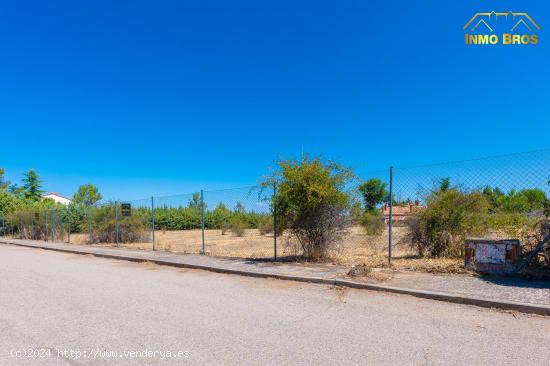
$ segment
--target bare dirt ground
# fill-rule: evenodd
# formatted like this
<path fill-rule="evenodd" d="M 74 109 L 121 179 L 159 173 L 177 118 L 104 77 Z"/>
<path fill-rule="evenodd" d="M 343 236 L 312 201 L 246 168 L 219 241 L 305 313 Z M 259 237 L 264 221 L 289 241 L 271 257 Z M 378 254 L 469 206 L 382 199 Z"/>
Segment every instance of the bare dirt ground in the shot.
<path fill-rule="evenodd" d="M 330 250 L 330 262 L 343 265 L 365 265 L 371 267 L 385 267 L 388 263 L 388 233 L 386 229 L 381 235 L 373 236 L 367 235 L 361 227 L 352 227 L 338 244 Z M 261 235 L 257 229 L 247 229 L 244 235 L 240 237 L 229 231 L 223 234 L 221 230 L 205 230 L 205 248 L 206 254 L 216 256 L 254 258 L 272 258 L 274 249 L 273 234 Z M 392 266 L 397 269 L 407 269 L 431 272 L 465 272 L 462 265 L 463 261 L 459 259 L 439 259 L 417 258 L 414 248 L 410 244 L 407 237 L 408 231 L 407 227 L 393 227 L 393 235 Z M 202 249 L 202 231 L 198 230 L 155 231 L 155 249 L 179 253 L 200 253 Z M 301 252 L 300 246 L 286 234 L 278 238 L 278 247 L 277 254 L 279 258 L 300 256 Z M 124 243 L 121 247 L 143 250 L 152 250 L 152 234 L 147 241 L 136 243 Z M 84 234 L 71 234 L 71 243 L 78 244 L 86 244 L 88 236 Z M 114 242 L 109 244 L 93 244 L 101 246 L 114 246 Z"/>

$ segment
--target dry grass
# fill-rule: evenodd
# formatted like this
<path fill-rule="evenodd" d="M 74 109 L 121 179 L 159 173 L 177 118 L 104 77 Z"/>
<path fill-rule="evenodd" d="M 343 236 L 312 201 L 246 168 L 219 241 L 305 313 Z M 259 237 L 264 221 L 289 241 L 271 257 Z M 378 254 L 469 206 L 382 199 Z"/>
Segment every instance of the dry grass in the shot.
<path fill-rule="evenodd" d="M 387 267 L 387 240 L 388 234 L 387 229 L 379 236 L 368 236 L 361 227 L 351 227 L 343 240 L 332 248 L 329 253 L 331 263 L 348 266 L 357 265 L 365 265 L 372 268 L 380 268 Z M 242 238 L 228 231 L 223 236 L 221 230 L 205 230 L 206 254 L 216 256 L 254 258 L 273 258 L 273 234 L 261 235 L 257 229 L 247 229 Z M 393 238 L 392 267 L 396 269 L 405 269 L 429 272 L 439 272 L 456 273 L 465 272 L 462 259 L 439 259 L 417 258 L 415 251 L 410 245 L 407 239 L 408 229 L 404 227 L 393 227 Z M 162 250 L 181 253 L 200 253 L 202 249 L 202 236 L 201 230 L 183 230 L 179 231 L 155 231 L 155 246 L 157 250 Z M 299 245 L 287 236 L 278 237 L 278 257 L 293 257 L 300 256 L 301 252 Z M 145 250 L 152 250 L 152 242 L 121 244 L 121 247 Z M 71 234 L 71 242 L 77 244 L 85 244 L 87 240 L 87 234 Z M 101 246 L 112 246 L 115 244 L 101 244 Z"/>

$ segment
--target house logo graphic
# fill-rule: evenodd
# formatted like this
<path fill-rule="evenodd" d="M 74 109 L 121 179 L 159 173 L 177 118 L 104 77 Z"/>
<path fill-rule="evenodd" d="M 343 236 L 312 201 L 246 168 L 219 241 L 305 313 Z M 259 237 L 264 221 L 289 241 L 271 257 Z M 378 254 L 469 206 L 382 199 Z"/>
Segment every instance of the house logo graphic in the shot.
<path fill-rule="evenodd" d="M 537 23 L 525 12 L 498 12 L 492 11 L 490 12 L 481 12 L 475 13 L 463 27 L 465 44 L 470 45 L 495 45 L 499 44 L 506 45 L 536 45 L 539 41 L 539 37 L 538 33 L 541 29 Z"/>

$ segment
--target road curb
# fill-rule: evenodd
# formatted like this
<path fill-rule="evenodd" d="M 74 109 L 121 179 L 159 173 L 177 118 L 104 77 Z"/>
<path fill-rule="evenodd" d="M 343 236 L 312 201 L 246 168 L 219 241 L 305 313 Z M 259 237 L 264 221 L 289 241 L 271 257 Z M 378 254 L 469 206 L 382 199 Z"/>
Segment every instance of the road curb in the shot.
<path fill-rule="evenodd" d="M 426 299 L 489 308 L 521 312 L 546 316 L 550 316 L 550 306 L 513 302 L 493 300 L 475 297 L 469 297 L 445 293 L 397 287 L 367 283 L 362 283 L 339 279 L 329 279 L 317 277 L 285 275 L 260 272 L 239 270 L 198 264 L 184 263 L 169 260 L 144 258 L 140 256 L 135 256 L 100 253 L 73 248 L 58 248 L 49 246 L 21 243 L 3 240 L 0 240 L 2 244 L 55 251 L 75 254 L 88 255 L 93 255 L 97 257 L 136 262 L 147 262 L 174 267 L 204 270 L 218 273 L 260 278 L 268 278 L 299 282 L 304 282 L 322 284 L 383 292 L 393 293 L 413 296 Z M 109 250 L 109 248 L 100 248 L 104 250 Z"/>

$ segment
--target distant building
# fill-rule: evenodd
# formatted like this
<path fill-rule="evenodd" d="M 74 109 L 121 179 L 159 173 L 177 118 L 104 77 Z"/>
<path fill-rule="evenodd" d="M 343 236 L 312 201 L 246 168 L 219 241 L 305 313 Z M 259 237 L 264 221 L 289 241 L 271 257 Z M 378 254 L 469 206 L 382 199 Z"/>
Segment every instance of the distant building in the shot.
<path fill-rule="evenodd" d="M 58 203 L 65 204 L 63 205 L 68 205 L 71 203 L 71 199 L 65 197 L 55 192 L 50 192 L 43 195 L 41 196 L 44 198 L 49 198 L 53 200 Z"/>
<path fill-rule="evenodd" d="M 404 220 L 412 215 L 416 210 L 420 208 L 424 208 L 426 206 L 421 205 L 419 201 L 414 202 L 416 203 L 411 203 L 404 205 L 394 205 L 392 208 L 392 221 L 396 222 Z M 389 205 L 385 202 L 381 208 L 381 212 L 384 220 L 387 224 L 389 221 Z"/>

